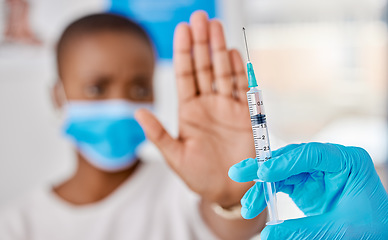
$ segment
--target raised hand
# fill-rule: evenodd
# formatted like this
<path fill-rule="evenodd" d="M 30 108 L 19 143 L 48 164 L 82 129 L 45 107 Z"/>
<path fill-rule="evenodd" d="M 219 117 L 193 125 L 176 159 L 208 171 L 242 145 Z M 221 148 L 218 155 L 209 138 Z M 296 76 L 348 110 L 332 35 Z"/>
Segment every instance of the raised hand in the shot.
<path fill-rule="evenodd" d="M 155 117 L 149 112 L 145 110 L 139 110 L 135 116 L 143 127 L 147 136 L 161 151 L 168 163 L 186 183 L 190 188 L 200 194 L 205 199 L 226 206 L 237 204 L 244 193 L 252 184 L 248 183 L 241 185 L 230 180 L 227 175 L 229 167 L 243 158 L 254 156 L 253 140 L 249 114 L 246 100 L 247 82 L 244 64 L 238 51 L 227 49 L 221 23 L 216 20 L 208 20 L 206 13 L 198 11 L 191 16 L 190 24 L 182 23 L 176 27 L 174 39 L 174 65 L 177 83 L 179 107 L 179 136 L 175 139 L 170 136 Z"/>

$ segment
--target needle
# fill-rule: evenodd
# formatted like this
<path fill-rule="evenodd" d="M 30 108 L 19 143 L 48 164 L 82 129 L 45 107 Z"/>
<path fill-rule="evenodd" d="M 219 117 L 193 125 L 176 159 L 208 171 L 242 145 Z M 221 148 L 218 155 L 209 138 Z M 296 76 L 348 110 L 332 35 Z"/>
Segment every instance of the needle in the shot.
<path fill-rule="evenodd" d="M 248 48 L 246 35 L 245 31 L 245 27 L 242 28 L 243 31 L 245 44 L 247 53 L 248 62 L 250 62 L 250 60 Z"/>

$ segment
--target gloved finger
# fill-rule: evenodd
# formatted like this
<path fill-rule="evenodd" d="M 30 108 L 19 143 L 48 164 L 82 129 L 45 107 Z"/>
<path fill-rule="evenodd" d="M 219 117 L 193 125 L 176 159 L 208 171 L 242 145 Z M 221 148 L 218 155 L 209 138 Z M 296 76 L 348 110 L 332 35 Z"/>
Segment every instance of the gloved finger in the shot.
<path fill-rule="evenodd" d="M 301 174 L 294 175 L 284 180 L 284 185 L 297 185 L 305 182 L 308 177 L 310 177 L 310 174 L 308 173 L 299 173 Z"/>
<path fill-rule="evenodd" d="M 271 182 L 281 181 L 295 175 L 305 172 L 312 172 L 316 170 L 327 172 L 337 172 L 343 170 L 346 165 L 346 151 L 345 147 L 340 148 L 340 146 L 332 144 L 312 143 L 307 143 L 276 157 L 270 159 L 262 164 L 261 165 L 258 171 L 258 176 L 260 180 Z"/>
<path fill-rule="evenodd" d="M 228 174 L 231 179 L 237 182 L 247 182 L 252 181 L 259 178 L 257 176 L 258 164 L 257 160 L 252 158 L 248 158 L 234 165 L 229 169 Z"/>
<path fill-rule="evenodd" d="M 276 188 L 276 192 L 282 192 L 287 194 L 290 195 L 293 193 L 294 189 L 294 185 L 286 185 L 285 186 L 284 181 L 279 181 L 281 182 L 276 182 L 275 185 Z"/>
<path fill-rule="evenodd" d="M 265 240 L 269 239 L 274 240 L 298 239 L 302 240 L 319 239 L 336 239 L 336 232 L 338 233 L 333 225 L 333 219 L 330 219 L 329 214 L 323 214 L 310 217 L 306 217 L 298 219 L 287 220 L 280 224 L 276 225 L 270 225 L 264 228 L 261 233 L 261 239 Z"/>
<path fill-rule="evenodd" d="M 319 215 L 297 219 L 288 220 L 281 224 L 268 226 L 261 231 L 261 239 L 265 240 L 269 239 L 274 240 L 294 239 L 303 240 L 317 239 L 321 240 L 344 239 L 386 239 L 386 234 L 382 233 L 384 231 L 375 229 L 368 223 L 367 217 L 370 213 L 361 218 L 356 216 L 360 214 L 354 209 L 350 212 L 345 212 L 350 215 L 344 215 L 338 212 L 334 211 Z"/>
<path fill-rule="evenodd" d="M 232 166 L 229 170 L 228 174 L 231 179 L 237 182 L 245 182 L 252 181 L 259 178 L 257 176 L 258 165 L 257 160 L 253 158 L 248 158 Z M 305 144 L 291 144 L 286 146 L 272 152 L 272 156 L 278 156 L 282 154 Z"/>
<path fill-rule="evenodd" d="M 304 143 L 300 144 L 290 144 L 278 149 L 274 151 L 272 151 L 272 157 L 276 157 L 281 155 L 294 149 L 301 146 L 305 145 L 307 143 Z"/>
<path fill-rule="evenodd" d="M 309 176 L 309 174 L 307 173 L 300 173 L 302 174 L 295 175 L 290 177 L 286 179 L 281 181 L 275 182 L 276 192 L 281 192 L 285 193 L 291 197 L 291 196 L 293 193 L 296 185 L 303 183 L 304 183 Z"/>
<path fill-rule="evenodd" d="M 250 188 L 245 194 L 241 200 L 242 209 L 241 210 L 241 214 L 243 218 L 247 219 L 251 219 L 257 216 L 265 209 L 266 205 L 266 204 L 263 191 L 263 183 L 261 182 L 256 182 L 255 185 Z"/>

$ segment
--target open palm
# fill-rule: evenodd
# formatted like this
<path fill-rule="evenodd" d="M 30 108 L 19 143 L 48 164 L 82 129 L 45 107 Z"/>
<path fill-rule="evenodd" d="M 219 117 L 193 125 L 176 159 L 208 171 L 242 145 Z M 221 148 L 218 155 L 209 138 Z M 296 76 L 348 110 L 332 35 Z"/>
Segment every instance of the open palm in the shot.
<path fill-rule="evenodd" d="M 209 20 L 204 12 L 198 11 L 191 16 L 190 25 L 182 23 L 176 27 L 174 39 L 174 66 L 176 74 L 179 104 L 179 136 L 175 139 L 171 137 L 153 115 L 145 110 L 139 111 L 136 116 L 143 127 L 148 138 L 159 148 L 169 164 L 186 183 L 190 188 L 198 193 L 205 199 L 227 206 L 237 203 L 241 197 L 251 184 L 243 185 L 235 183 L 229 179 L 227 173 L 229 168 L 241 159 L 254 156 L 254 149 L 248 109 L 246 100 L 247 80 L 243 62 L 239 53 L 235 50 L 227 50 L 222 27 L 217 20 Z"/>

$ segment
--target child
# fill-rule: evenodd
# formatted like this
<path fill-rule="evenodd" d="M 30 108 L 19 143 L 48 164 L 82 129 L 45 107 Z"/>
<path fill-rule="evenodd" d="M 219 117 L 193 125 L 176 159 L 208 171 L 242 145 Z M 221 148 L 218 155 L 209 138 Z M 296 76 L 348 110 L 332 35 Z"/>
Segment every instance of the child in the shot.
<path fill-rule="evenodd" d="M 221 142 L 212 147 L 219 134 L 215 131 L 213 139 L 194 126 L 188 127 L 180 120 L 180 128 L 185 134 L 179 141 L 193 135 L 198 138 L 190 143 L 205 143 L 211 148 L 192 152 L 190 147 L 183 148 L 165 132 L 157 120 L 146 110 L 137 111 L 136 115 L 142 126 L 134 119 L 135 111 L 150 105 L 153 101 L 152 82 L 155 60 L 151 42 L 144 30 L 135 23 L 125 18 L 109 14 L 94 14 L 75 21 L 62 34 L 57 47 L 57 58 L 59 79 L 54 89 L 55 100 L 67 117 L 63 129 L 66 136 L 76 146 L 78 165 L 73 176 L 61 184 L 44 188 L 27 198 L 15 209 L 8 209 L 0 218 L 0 239 L 157 239 L 236 239 L 246 239 L 255 234 L 263 226 L 265 215 L 250 221 L 240 218 L 238 208 L 232 218 L 230 207 L 238 205 L 239 200 L 250 185 L 235 184 L 227 178 L 227 169 L 247 154 L 252 154 L 249 116 L 246 121 L 235 121 L 235 129 L 227 133 L 232 138 L 228 140 L 236 150 L 236 156 L 228 154 L 228 144 Z M 142 127 L 149 138 L 160 148 L 169 164 L 184 181 L 178 178 L 164 163 L 143 162 L 137 157 L 136 148 L 146 139 Z M 227 103 L 236 110 L 245 113 L 238 115 L 247 116 L 246 102 L 239 103 L 235 93 L 228 96 L 217 96 L 213 98 Z M 211 25 L 202 11 L 192 15 L 193 34 L 197 34 L 193 29 L 202 29 Z M 190 34 L 186 25 L 180 25 L 176 32 L 177 49 L 185 45 Z M 199 158 L 180 165 L 176 164 L 178 159 L 184 161 L 187 157 L 180 155 L 186 148 L 190 158 Z M 202 114 L 194 111 L 186 112 L 193 121 Z M 216 22 L 215 37 L 224 37 Z M 235 52 L 230 52 L 231 61 L 241 61 Z M 168 145 L 176 151 L 176 157 L 168 153 Z M 243 68 L 242 64 L 230 63 L 232 72 L 235 65 Z M 188 60 L 179 60 L 179 64 L 185 64 Z M 221 212 L 215 212 L 212 206 L 216 206 Z M 218 148 L 225 149 L 226 157 Z M 191 192 L 184 183 L 198 194 Z M 241 137 L 242 141 L 236 141 L 236 137 Z M 178 66 L 178 72 L 185 69 Z"/>

